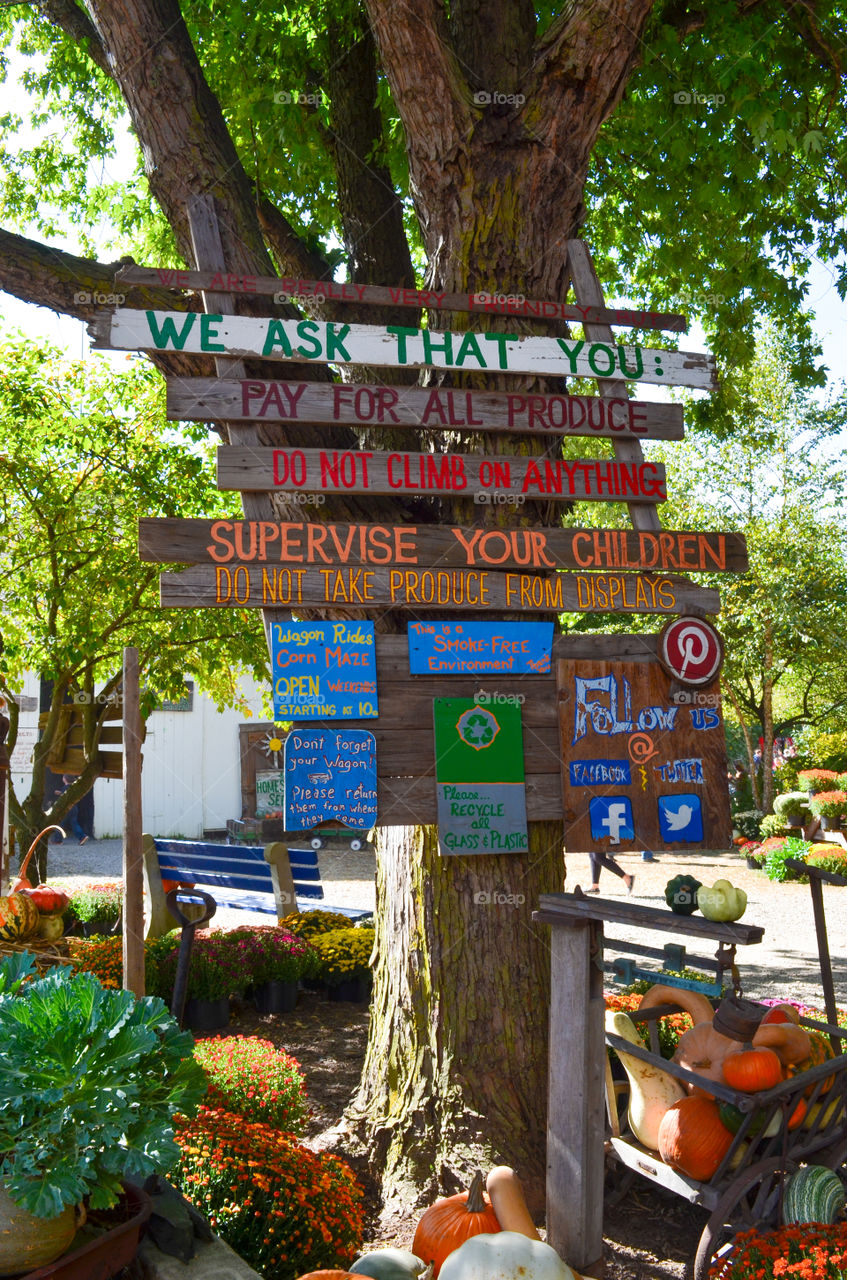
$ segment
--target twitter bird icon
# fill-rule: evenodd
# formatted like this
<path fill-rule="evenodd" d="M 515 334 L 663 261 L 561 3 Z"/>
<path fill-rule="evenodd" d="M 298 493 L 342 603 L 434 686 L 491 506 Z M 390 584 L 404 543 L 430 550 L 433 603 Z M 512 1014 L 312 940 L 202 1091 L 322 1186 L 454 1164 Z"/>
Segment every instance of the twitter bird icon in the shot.
<path fill-rule="evenodd" d="M 661 836 L 665 843 L 689 842 L 693 843 L 703 841 L 703 825 L 701 799 L 698 795 L 682 793 L 670 796 L 659 797 L 658 804 Z"/>

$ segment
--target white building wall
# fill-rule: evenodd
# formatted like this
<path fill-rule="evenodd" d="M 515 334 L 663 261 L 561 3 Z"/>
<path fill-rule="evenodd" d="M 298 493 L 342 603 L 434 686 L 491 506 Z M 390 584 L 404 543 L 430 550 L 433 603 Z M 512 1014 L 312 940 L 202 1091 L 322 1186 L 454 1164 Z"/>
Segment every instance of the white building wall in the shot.
<path fill-rule="evenodd" d="M 146 738 L 142 750 L 142 790 L 143 830 L 158 836 L 197 838 L 206 830 L 224 829 L 227 819 L 241 817 L 239 726 L 249 720 L 240 710 L 217 711 L 213 702 L 195 688 L 192 711 L 156 710 L 148 717 Z M 94 786 L 95 838 L 121 835 L 123 823 L 123 783 L 117 779 L 98 779 Z M 250 679 L 244 679 L 241 687 L 255 720 L 262 720 L 261 691 Z M 38 698 L 39 684 L 37 677 L 28 677 L 23 693 Z M 21 713 L 21 723 L 37 725 L 38 713 Z M 15 772 L 15 784 L 28 786 L 28 776 Z"/>

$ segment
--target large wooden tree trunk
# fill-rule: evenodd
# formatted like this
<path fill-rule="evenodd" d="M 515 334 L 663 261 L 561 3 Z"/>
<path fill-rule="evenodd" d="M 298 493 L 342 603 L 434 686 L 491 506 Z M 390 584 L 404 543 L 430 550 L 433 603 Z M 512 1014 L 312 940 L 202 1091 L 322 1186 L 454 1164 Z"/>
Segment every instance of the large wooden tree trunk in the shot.
<path fill-rule="evenodd" d="M 546 1107 L 546 1037 L 550 972 L 548 931 L 530 920 L 540 894 L 563 889 L 562 824 L 553 822 L 530 824 L 530 855 L 440 858 L 434 827 L 383 828 L 378 834 L 377 933 L 371 1034 L 360 1088 L 347 1114 L 348 1123 L 366 1141 L 370 1160 L 383 1179 L 384 1215 L 399 1216 L 444 1188 L 457 1191 L 477 1164 L 511 1163 L 520 1170 L 537 1205 L 543 1201 Z"/>

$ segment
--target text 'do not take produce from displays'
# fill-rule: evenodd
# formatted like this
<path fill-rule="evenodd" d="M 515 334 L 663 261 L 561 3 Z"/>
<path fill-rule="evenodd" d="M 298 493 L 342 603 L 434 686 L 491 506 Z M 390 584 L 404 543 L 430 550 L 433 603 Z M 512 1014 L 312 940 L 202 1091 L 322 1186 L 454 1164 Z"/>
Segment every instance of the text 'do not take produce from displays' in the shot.
<path fill-rule="evenodd" d="M 122 309 L 97 312 L 89 327 L 94 349 L 165 351 L 240 357 L 263 357 L 271 360 L 411 368 L 426 367 L 465 371 L 531 373 L 539 376 L 623 379 L 709 390 L 715 385 L 715 364 L 711 355 L 561 338 L 527 337 L 502 332 L 438 331 L 398 325 L 374 326 L 301 319 L 281 319 L 204 313 Z"/>
<path fill-rule="evenodd" d="M 720 594 L 712 588 L 701 587 L 675 575 L 604 573 L 552 573 L 547 576 L 507 571 L 421 568 L 373 569 L 346 567 L 307 569 L 239 564 L 219 566 L 194 566 L 177 573 L 160 574 L 160 596 L 163 607 L 343 607 L 359 611 L 386 606 L 401 608 L 538 613 L 589 612 L 676 614 L 695 607 L 714 615 L 720 611 Z"/>
<path fill-rule="evenodd" d="M 488 706 L 467 698 L 436 698 L 433 705 L 439 850 L 442 855 L 525 853 L 528 849 L 521 707 L 517 701 Z"/>

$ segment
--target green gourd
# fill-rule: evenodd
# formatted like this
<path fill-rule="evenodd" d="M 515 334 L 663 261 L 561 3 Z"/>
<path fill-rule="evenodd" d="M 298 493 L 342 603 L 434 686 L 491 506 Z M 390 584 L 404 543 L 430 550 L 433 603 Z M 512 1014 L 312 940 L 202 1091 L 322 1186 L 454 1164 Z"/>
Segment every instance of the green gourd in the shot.
<path fill-rule="evenodd" d="M 689 874 L 683 873 L 668 881 L 664 892 L 666 903 L 674 913 L 682 915 L 691 915 L 698 909 L 697 898 L 697 891 L 702 887 L 702 883 Z"/>
<path fill-rule="evenodd" d="M 818 1222 L 831 1224 L 837 1220 L 845 1208 L 845 1189 L 838 1174 L 826 1167 L 812 1165 L 801 1169 L 790 1179 L 783 1200 L 783 1224 Z"/>
<path fill-rule="evenodd" d="M 348 1269 L 349 1273 L 370 1277 L 374 1280 L 415 1280 L 426 1269 L 426 1264 L 418 1257 L 409 1251 L 395 1248 L 385 1248 L 360 1256 Z"/>

